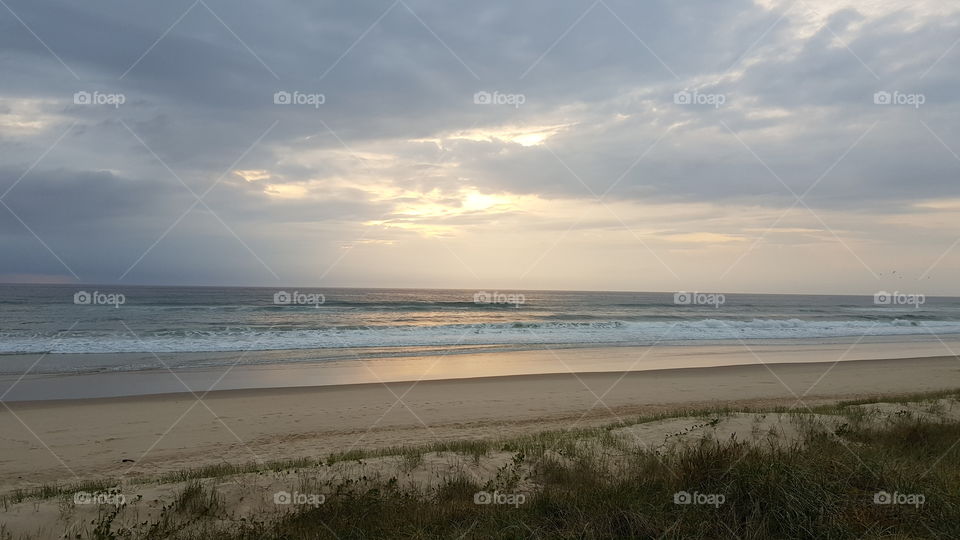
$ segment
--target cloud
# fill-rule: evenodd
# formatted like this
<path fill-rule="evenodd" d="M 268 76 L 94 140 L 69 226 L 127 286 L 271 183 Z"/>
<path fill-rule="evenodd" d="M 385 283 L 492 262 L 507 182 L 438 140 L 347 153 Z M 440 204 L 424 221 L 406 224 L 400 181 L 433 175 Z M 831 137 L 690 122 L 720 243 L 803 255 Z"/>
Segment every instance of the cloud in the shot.
<path fill-rule="evenodd" d="M 398 246 L 426 254 L 430 238 L 453 242 L 461 252 L 477 249 L 465 239 L 485 230 L 514 242 L 523 230 L 554 237 L 532 248 L 543 252 L 574 231 L 621 229 L 623 246 L 640 238 L 665 253 L 712 245 L 733 261 L 746 244 L 848 242 L 856 252 L 872 243 L 910 242 L 886 225 L 926 229 L 960 196 L 958 110 L 960 8 L 939 2 L 714 2 L 488 3 L 478 4 L 286 2 L 247 6 L 218 0 L 138 5 L 117 1 L 98 3 L 9 1 L 17 16 L 0 19 L 3 77 L 0 87 L 0 191 L 26 175 L 2 200 L 84 280 L 114 280 L 156 243 L 129 278 L 144 281 L 214 281 L 223 273 L 242 283 L 274 279 L 272 273 L 309 280 L 340 259 L 343 246 L 354 246 L 371 257 L 394 260 Z M 64 268 L 11 213 L 0 207 L 5 245 L 0 275 L 60 274 Z M 79 91 L 124 95 L 121 106 L 74 103 Z M 917 261 L 932 262 L 951 242 L 939 232 Z M 276 103 L 276 92 L 314 96 L 313 101 Z M 908 98 L 905 102 L 875 104 L 877 91 Z M 196 202 L 191 190 L 205 200 L 160 238 Z M 922 106 L 910 106 L 908 96 L 923 96 Z M 479 200 L 508 202 L 470 208 Z M 375 275 L 354 265 L 353 275 Z M 477 93 L 500 97 L 485 103 Z M 588 216 L 575 224 L 578 208 Z"/>

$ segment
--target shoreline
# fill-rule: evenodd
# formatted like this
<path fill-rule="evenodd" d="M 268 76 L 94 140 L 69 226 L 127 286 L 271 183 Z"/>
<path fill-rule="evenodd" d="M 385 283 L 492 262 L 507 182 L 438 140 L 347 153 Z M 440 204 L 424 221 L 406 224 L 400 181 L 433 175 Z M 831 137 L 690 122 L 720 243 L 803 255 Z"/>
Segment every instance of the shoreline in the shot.
<path fill-rule="evenodd" d="M 438 442 L 518 436 L 546 430 L 598 425 L 633 417 L 704 406 L 731 405 L 747 408 L 772 405 L 791 406 L 801 397 L 803 406 L 870 396 L 960 389 L 960 364 L 954 355 L 928 358 L 833 361 L 667 369 L 646 371 L 507 376 L 330 386 L 210 391 L 201 402 L 188 393 L 89 399 L 5 402 L 0 414 L 0 489 L 34 486 L 47 482 L 106 477 L 135 478 L 209 464 L 314 457 L 360 448 L 371 449 Z"/>
<path fill-rule="evenodd" d="M 367 384 L 462 380 L 524 376 L 665 371 L 751 365 L 812 364 L 823 362 L 848 362 L 942 357 L 960 349 L 960 340 L 890 342 L 886 340 L 862 339 L 856 342 L 829 340 L 804 340 L 772 343 L 700 345 L 617 346 L 527 349 L 523 350 L 491 350 L 422 356 L 386 355 L 379 357 L 313 361 L 302 351 L 295 352 L 302 361 L 269 363 L 239 363 L 241 356 L 233 355 L 236 361 L 226 365 L 181 366 L 161 356 L 154 360 L 158 367 L 150 370 L 106 371 L 87 373 L 32 373 L 0 376 L 0 394 L 5 402 L 57 401 L 165 394 L 203 393 L 230 390 L 337 387 Z M 45 359 L 38 356 L 30 359 L 31 365 Z M 190 360 L 217 358 L 191 355 Z"/>
<path fill-rule="evenodd" d="M 134 403 L 142 401 L 177 401 L 197 395 L 204 399 L 222 397 L 251 398 L 255 397 L 288 396 L 300 394 L 311 395 L 321 391 L 336 389 L 359 390 L 393 385 L 398 386 L 420 385 L 434 383 L 485 383 L 508 382 L 564 380 L 570 378 L 591 378 L 599 376 L 644 374 L 654 376 L 676 374 L 685 374 L 699 376 L 707 375 L 711 372 L 768 367 L 772 369 L 790 366 L 828 366 L 842 362 L 849 365 L 912 362 L 928 360 L 943 360 L 954 359 L 958 361 L 958 372 L 960 372 L 960 356 L 943 355 L 934 356 L 883 358 L 795 363 L 797 362 L 759 362 L 752 364 L 745 364 L 691 367 L 683 367 L 637 370 L 623 372 L 611 371 L 560 372 L 478 376 L 474 377 L 454 377 L 438 379 L 416 379 L 376 382 L 363 382 L 323 385 L 244 388 L 169 392 L 84 398 L 65 398 L 26 400 L 3 400 L 5 404 L 23 406 L 49 404 L 54 407 L 98 403 Z M 244 366 L 249 368 L 277 370 L 288 369 L 288 365 L 272 365 L 268 366 Z M 56 374 L 51 377 L 75 377 L 67 374 Z M 196 371 L 209 372 L 210 368 L 197 368 Z M 885 392 L 884 395 L 895 397 L 896 393 Z M 168 373 L 161 369 L 156 373 Z M 957 385 L 960 389 L 960 378 Z"/>

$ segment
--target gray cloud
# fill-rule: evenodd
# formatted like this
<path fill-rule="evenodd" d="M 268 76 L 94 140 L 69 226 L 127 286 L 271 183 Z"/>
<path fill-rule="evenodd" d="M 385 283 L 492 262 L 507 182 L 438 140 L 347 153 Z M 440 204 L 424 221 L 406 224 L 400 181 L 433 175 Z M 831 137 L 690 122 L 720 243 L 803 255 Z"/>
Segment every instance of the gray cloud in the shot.
<path fill-rule="evenodd" d="M 799 194 L 830 171 L 804 199 L 814 210 L 894 215 L 924 200 L 960 198 L 960 173 L 957 93 L 960 51 L 946 52 L 956 40 L 957 13 L 928 14 L 926 4 L 875 16 L 865 8 L 781 5 L 768 10 L 749 2 L 629 3 L 573 4 L 304 3 L 240 4 L 217 0 L 197 5 L 163 36 L 193 2 L 135 5 L 118 1 L 89 4 L 11 0 L 8 5 L 78 75 L 79 81 L 13 17 L 0 18 L 0 158 L 0 190 L 6 190 L 75 121 L 75 126 L 3 200 L 85 280 L 114 280 L 193 203 L 193 197 L 167 167 L 199 194 L 223 176 L 206 200 L 229 230 L 201 205 L 159 245 L 135 278 L 142 281 L 213 280 L 221 273 L 238 272 L 253 282 L 264 278 L 264 268 L 232 234 L 236 233 L 258 256 L 296 274 L 298 246 L 311 245 L 319 261 L 331 261 L 370 221 L 412 219 L 399 209 L 416 202 L 414 193 L 439 192 L 438 204 L 458 206 L 458 191 L 468 188 L 491 194 L 535 195 L 548 200 L 590 199 L 609 190 L 607 201 L 761 206 L 775 212 L 795 204 L 789 189 Z M 3 260 L 0 274 L 55 273 L 64 270 L 14 217 L 0 207 Z M 120 108 L 73 104 L 74 91 L 122 93 L 127 100 Z M 474 105 L 475 91 L 524 94 L 522 107 Z M 924 94 L 922 107 L 873 104 L 877 91 Z M 275 105 L 276 91 L 324 94 L 323 106 Z M 523 146 L 503 132 L 559 125 L 540 145 Z M 724 95 L 719 107 L 674 104 L 674 92 Z M 269 180 L 246 182 L 230 170 L 269 170 Z M 311 193 L 301 199 L 277 196 L 278 185 Z M 482 226 L 479 213 L 439 221 Z M 373 196 L 387 185 L 396 194 L 390 199 Z M 413 233 L 380 231 L 387 240 Z M 200 262 L 191 268 L 178 253 Z"/>

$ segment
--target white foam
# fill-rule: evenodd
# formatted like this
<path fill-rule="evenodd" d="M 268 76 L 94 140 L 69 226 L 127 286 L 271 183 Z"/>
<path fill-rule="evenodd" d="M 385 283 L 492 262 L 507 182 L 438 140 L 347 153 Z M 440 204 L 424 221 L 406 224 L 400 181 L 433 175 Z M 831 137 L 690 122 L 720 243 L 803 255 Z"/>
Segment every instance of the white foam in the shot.
<path fill-rule="evenodd" d="M 640 344 L 711 340 L 816 338 L 926 334 L 960 334 L 960 321 L 932 321 L 916 322 L 898 319 L 891 321 L 811 321 L 796 319 L 755 319 L 750 321 L 701 319 L 675 322 L 661 321 L 626 322 L 614 321 L 586 323 L 556 322 L 544 323 L 369 327 L 365 328 L 268 331 L 253 329 L 238 329 L 216 332 L 197 331 L 170 335 L 141 335 L 137 338 L 126 334 L 77 334 L 65 337 L 31 336 L 0 334 L 0 352 L 104 353 L 121 352 L 202 352 L 360 347 L 403 347 L 459 345 L 598 344 Z"/>

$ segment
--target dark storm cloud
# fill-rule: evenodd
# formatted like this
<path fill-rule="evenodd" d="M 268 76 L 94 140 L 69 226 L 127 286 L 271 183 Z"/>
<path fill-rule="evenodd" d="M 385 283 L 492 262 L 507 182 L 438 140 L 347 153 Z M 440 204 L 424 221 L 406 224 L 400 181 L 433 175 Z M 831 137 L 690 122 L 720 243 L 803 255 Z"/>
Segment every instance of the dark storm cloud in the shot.
<path fill-rule="evenodd" d="M 323 201 L 264 201 L 254 186 L 233 177 L 223 180 L 200 202 L 181 184 L 173 179 L 118 177 L 110 172 L 62 170 L 32 172 L 13 188 L 2 201 L 10 208 L 0 212 L 0 233 L 4 254 L 0 274 L 52 274 L 75 273 L 87 282 L 111 282 L 142 257 L 149 257 L 140 278 L 161 277 L 165 272 L 183 277 L 191 273 L 202 282 L 215 282 L 240 259 L 248 272 L 261 279 L 271 271 L 248 257 L 236 257 L 247 248 L 232 235 L 236 234 L 263 258 L 271 253 L 271 260 L 282 261 L 288 256 L 274 251 L 270 233 L 280 229 L 295 229 L 299 224 L 367 220 L 383 215 L 386 209 L 351 197 L 351 193 L 333 193 Z M 0 179 L 14 178 L 18 171 L 0 168 Z M 193 256 L 202 257 L 203 265 L 191 264 Z M 338 241 L 320 238 L 318 244 Z"/>

